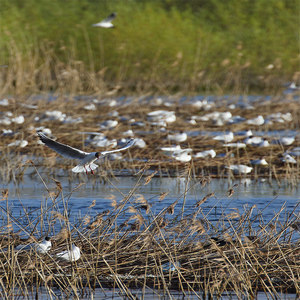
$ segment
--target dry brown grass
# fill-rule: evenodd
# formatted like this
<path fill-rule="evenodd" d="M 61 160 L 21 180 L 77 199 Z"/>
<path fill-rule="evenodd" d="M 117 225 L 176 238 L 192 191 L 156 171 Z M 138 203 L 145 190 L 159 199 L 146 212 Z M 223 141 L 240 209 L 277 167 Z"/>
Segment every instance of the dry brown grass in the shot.
<path fill-rule="evenodd" d="M 0 293 L 2 298 L 10 298 L 16 295 L 27 298 L 35 289 L 38 294 L 41 287 L 50 298 L 59 289 L 67 296 L 79 298 L 88 291 L 92 293 L 97 287 L 101 290 L 106 287 L 118 288 L 123 296 L 133 299 L 132 288 L 160 290 L 166 295 L 171 295 L 171 290 L 177 290 L 202 297 L 219 297 L 229 291 L 241 298 L 255 298 L 257 293 L 261 291 L 275 298 L 281 293 L 300 294 L 299 279 L 300 250 L 299 237 L 299 204 L 286 215 L 284 205 L 272 219 L 266 223 L 259 214 L 253 215 L 253 207 L 242 212 L 223 215 L 217 223 L 209 221 L 209 216 L 202 211 L 201 203 L 195 203 L 195 207 L 190 214 L 174 214 L 174 207 L 178 204 L 178 200 L 155 215 L 144 196 L 136 193 L 139 186 L 144 184 L 141 176 L 135 186 L 121 201 L 113 203 L 110 211 L 104 211 L 93 217 L 85 214 L 78 223 L 72 223 L 68 216 L 67 205 L 72 195 L 63 195 L 60 183 L 51 189 L 46 186 L 52 204 L 45 209 L 42 205 L 40 211 L 15 217 L 10 213 L 5 190 L 1 210 L 6 219 L 1 228 L 0 245 Z M 43 255 L 32 251 L 17 251 L 14 246 L 30 242 L 34 236 L 47 236 L 50 232 L 56 232 L 52 237 L 53 246 L 49 253 Z M 62 262 L 54 255 L 67 247 L 74 242 L 81 250 L 81 258 L 75 262 Z M 131 215 L 125 222 L 120 222 L 125 212 Z M 25 241 L 19 237 L 24 234 L 32 238 Z M 280 222 L 278 217 L 285 213 L 285 220 Z M 58 203 L 63 204 L 63 211 L 58 208 Z M 28 224 L 23 226 L 25 218 Z M 204 199 L 213 195 L 206 195 Z"/>

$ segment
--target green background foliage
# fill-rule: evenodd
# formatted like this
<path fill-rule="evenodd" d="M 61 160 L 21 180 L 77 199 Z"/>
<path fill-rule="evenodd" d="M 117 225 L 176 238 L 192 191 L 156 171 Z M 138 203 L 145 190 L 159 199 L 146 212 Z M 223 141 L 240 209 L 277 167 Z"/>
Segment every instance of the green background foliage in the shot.
<path fill-rule="evenodd" d="M 92 0 L 25 0 L 0 0 L 0 51 L 0 64 L 18 64 L 18 69 L 29 61 L 34 62 L 36 69 L 43 68 L 47 60 L 48 71 L 54 73 L 56 66 L 65 66 L 92 74 L 102 73 L 102 79 L 112 85 L 119 83 L 133 90 L 139 85 L 147 89 L 162 85 L 169 90 L 204 90 L 220 87 L 227 89 L 240 88 L 240 89 L 274 87 L 288 81 L 295 80 L 299 66 L 299 0 L 193 0 L 189 1 L 175 0 L 155 1 L 129 0 L 125 1 L 115 0 L 96 1 Z M 117 12 L 114 29 L 95 28 L 90 25 L 98 22 L 113 11 Z"/>

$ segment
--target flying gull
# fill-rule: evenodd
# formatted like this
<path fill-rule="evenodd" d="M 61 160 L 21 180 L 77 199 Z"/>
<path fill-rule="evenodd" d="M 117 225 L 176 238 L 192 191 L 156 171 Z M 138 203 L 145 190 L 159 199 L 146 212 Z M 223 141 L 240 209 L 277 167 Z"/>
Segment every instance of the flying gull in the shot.
<path fill-rule="evenodd" d="M 111 13 L 108 17 L 97 23 L 92 25 L 94 27 L 113 28 L 114 26 L 111 22 L 114 20 L 117 15 L 114 11 L 113 13 Z"/>
<path fill-rule="evenodd" d="M 47 136 L 41 132 L 37 132 L 38 135 L 41 141 L 47 146 L 61 155 L 65 157 L 75 159 L 77 159 L 81 162 L 71 170 L 76 173 L 85 172 L 87 175 L 89 171 L 94 174 L 93 170 L 94 170 L 99 166 L 94 163 L 97 159 L 108 154 L 109 154 L 125 150 L 133 146 L 135 142 L 134 139 L 130 139 L 127 144 L 123 147 L 118 149 L 100 152 L 85 152 L 67 145 L 57 142 Z"/>

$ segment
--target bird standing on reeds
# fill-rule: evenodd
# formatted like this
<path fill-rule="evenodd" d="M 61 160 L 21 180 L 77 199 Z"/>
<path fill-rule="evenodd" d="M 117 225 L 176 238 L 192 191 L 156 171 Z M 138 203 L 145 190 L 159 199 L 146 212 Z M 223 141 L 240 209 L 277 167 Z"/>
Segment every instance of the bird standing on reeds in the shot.
<path fill-rule="evenodd" d="M 19 245 L 14 249 L 19 250 L 21 250 L 28 251 L 32 249 L 39 253 L 44 254 L 48 252 L 51 248 L 52 244 L 51 242 L 51 238 L 49 237 L 45 237 L 45 238 L 42 242 L 38 243 L 33 243 L 25 245 Z"/>
<path fill-rule="evenodd" d="M 63 251 L 55 255 L 57 256 L 57 257 L 67 261 L 77 261 L 81 256 L 80 249 L 76 246 L 73 244 L 72 243 L 71 249 Z"/>

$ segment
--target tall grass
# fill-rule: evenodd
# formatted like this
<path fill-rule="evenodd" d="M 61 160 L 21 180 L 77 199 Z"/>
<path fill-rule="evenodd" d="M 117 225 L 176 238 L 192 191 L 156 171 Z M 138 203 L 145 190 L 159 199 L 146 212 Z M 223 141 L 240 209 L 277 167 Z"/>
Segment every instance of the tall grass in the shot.
<path fill-rule="evenodd" d="M 298 79 L 299 51 L 297 30 L 299 1 L 268 0 L 254 1 L 195 1 L 186 3 L 182 1 L 103 1 L 97 2 L 85 0 L 79 2 L 71 1 L 43 1 L 29 0 L 25 2 L 1 0 L 0 31 L 1 36 L 0 47 L 1 51 L 0 58 L 1 64 L 9 64 L 7 69 L 1 69 L 1 91 L 22 93 L 44 90 L 58 90 L 63 87 L 66 92 L 103 92 L 114 88 L 121 89 L 123 93 L 135 91 L 148 91 L 171 92 L 177 91 L 192 92 L 215 89 L 244 91 L 250 88 L 270 88 L 275 89 L 284 82 Z M 111 30 L 92 28 L 91 24 L 96 23 L 112 11 L 116 11 L 119 15 L 115 21 L 116 28 Z"/>
<path fill-rule="evenodd" d="M 206 195 L 183 215 L 174 213 L 175 206 L 182 202 L 181 198 L 159 212 L 152 211 L 150 202 L 137 191 L 144 184 L 151 182 L 151 176 L 144 181 L 139 177 L 134 188 L 118 203 L 112 198 L 110 211 L 99 211 L 97 216 L 93 217 L 88 212 L 75 223 L 69 215 L 68 204 L 72 199 L 72 193 L 66 194 L 57 180 L 53 186 L 44 185 L 48 194 L 46 203 L 38 210 L 29 213 L 24 206 L 24 213 L 16 217 L 9 210 L 7 190 L 3 195 L 0 208 L 2 217 L 0 241 L 0 294 L 2 298 L 12 298 L 17 295 L 28 297 L 35 293 L 37 299 L 41 291 L 50 297 L 56 295 L 58 290 L 67 297 L 79 298 L 86 294 L 93 294 L 96 288 L 101 292 L 107 287 L 117 289 L 122 296 L 133 300 L 134 288 L 138 288 L 142 297 L 149 289 L 156 293 L 172 296 L 172 290 L 176 290 L 205 299 L 214 296 L 218 298 L 227 293 L 235 294 L 239 297 L 255 298 L 259 291 L 277 298 L 281 292 L 299 293 L 299 244 L 297 240 L 299 226 L 298 203 L 292 212 L 286 213 L 284 205 L 274 216 L 272 220 L 265 222 L 262 217 L 262 212 L 254 213 L 254 207 L 229 214 L 223 213 L 217 222 L 210 221 L 210 215 L 216 207 L 207 212 L 201 208 L 210 195 Z M 51 235 L 53 246 L 49 253 L 43 255 L 32 251 L 16 250 L 15 246 L 29 242 L 24 236 L 34 238 Z M 57 253 L 68 247 L 72 242 L 81 248 L 81 258 L 75 262 L 63 262 L 56 257 Z M 286 216 L 284 222 L 279 222 L 279 216 Z M 157 195 L 157 199 L 164 200 L 164 195 Z M 43 178 L 37 173 L 44 184 L 47 178 Z M 89 206 L 90 210 L 95 203 Z"/>

